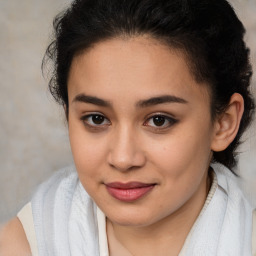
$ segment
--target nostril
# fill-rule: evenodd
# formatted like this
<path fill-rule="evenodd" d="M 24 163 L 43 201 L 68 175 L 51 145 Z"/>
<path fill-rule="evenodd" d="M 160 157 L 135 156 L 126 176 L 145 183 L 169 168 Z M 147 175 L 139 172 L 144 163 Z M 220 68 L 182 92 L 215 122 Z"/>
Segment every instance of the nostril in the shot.
<path fill-rule="evenodd" d="M 109 146 L 108 157 L 107 161 L 110 166 L 115 169 L 121 171 L 129 171 L 137 169 L 141 167 L 145 164 L 145 160 L 144 151 L 142 150 L 142 146 L 138 141 L 135 134 L 133 129 L 126 125 L 122 125 L 124 126 L 118 128 L 113 135 L 111 139 L 111 145 Z"/>
<path fill-rule="evenodd" d="M 132 165 L 132 163 L 117 161 L 112 161 L 108 163 L 110 164 L 109 165 L 114 169 L 121 171 L 128 171 L 134 168 L 135 166 Z"/>
<path fill-rule="evenodd" d="M 109 155 L 108 162 L 109 166 L 113 169 L 115 169 L 122 172 L 136 170 L 140 168 L 145 165 L 145 163 L 146 159 L 142 153 L 136 152 L 136 154 L 132 155 L 126 155 L 126 157 L 122 157 L 117 155 L 112 154 Z"/>

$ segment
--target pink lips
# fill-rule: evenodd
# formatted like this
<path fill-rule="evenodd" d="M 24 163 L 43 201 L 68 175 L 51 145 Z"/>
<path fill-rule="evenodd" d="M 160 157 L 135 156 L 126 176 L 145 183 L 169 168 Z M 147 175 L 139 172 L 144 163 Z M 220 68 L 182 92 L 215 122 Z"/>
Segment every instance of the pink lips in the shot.
<path fill-rule="evenodd" d="M 140 198 L 149 192 L 155 185 L 156 184 L 148 184 L 137 182 L 122 183 L 120 182 L 112 182 L 114 183 L 110 183 L 106 184 L 107 191 L 108 191 L 110 195 L 117 199 L 121 201 L 130 202 L 134 201 Z"/>

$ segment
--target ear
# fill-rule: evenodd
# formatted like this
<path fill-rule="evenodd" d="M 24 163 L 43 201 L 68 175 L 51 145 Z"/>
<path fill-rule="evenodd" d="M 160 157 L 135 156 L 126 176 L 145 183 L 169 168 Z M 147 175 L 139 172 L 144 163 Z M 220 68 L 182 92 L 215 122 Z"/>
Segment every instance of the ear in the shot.
<path fill-rule="evenodd" d="M 215 122 L 213 138 L 211 146 L 211 149 L 216 152 L 225 150 L 235 138 L 237 134 L 240 124 L 241 120 L 244 110 L 244 102 L 243 98 L 240 94 L 236 93 L 235 93 L 231 96 L 229 104 L 226 110 L 218 117 L 217 118 Z"/>

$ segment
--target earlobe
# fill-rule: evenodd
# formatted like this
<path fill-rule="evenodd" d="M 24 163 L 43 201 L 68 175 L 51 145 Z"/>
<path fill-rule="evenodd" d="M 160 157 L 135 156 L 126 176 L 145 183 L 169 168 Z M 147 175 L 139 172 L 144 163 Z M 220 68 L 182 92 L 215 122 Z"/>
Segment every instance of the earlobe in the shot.
<path fill-rule="evenodd" d="M 212 142 L 211 149 L 216 152 L 225 150 L 235 138 L 239 129 L 240 124 L 242 117 L 244 109 L 244 102 L 243 98 L 240 94 L 236 93 L 235 93 L 231 96 L 229 104 L 226 110 L 219 116 L 215 122 L 214 135 Z"/>

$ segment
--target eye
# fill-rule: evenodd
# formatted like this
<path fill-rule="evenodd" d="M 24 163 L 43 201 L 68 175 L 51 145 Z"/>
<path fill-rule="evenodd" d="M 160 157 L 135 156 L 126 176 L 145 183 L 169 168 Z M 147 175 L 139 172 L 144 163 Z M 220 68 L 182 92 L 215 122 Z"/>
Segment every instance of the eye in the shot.
<path fill-rule="evenodd" d="M 177 121 L 177 120 L 169 116 L 164 115 L 160 114 L 162 115 L 158 114 L 160 115 L 155 115 L 148 118 L 144 124 L 145 126 L 149 126 L 153 128 L 162 129 L 168 128 L 175 124 Z"/>
<path fill-rule="evenodd" d="M 96 128 L 108 125 L 110 125 L 110 122 L 104 115 L 96 113 L 95 114 L 91 114 L 81 117 L 81 119 L 85 125 L 89 126 L 90 127 L 96 127 Z"/>

